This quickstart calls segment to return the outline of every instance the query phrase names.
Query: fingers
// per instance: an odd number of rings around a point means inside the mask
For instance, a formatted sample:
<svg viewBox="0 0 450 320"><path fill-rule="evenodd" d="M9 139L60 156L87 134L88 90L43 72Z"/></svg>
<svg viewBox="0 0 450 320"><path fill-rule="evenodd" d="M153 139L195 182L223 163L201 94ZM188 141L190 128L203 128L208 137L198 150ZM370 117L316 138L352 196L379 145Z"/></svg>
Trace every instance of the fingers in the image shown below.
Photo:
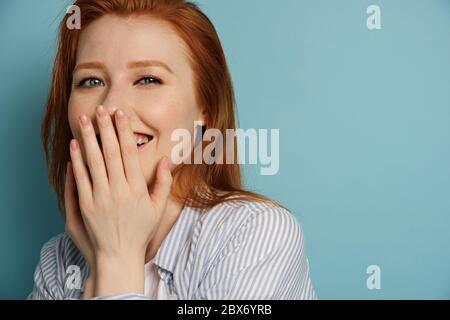
<svg viewBox="0 0 450 320"><path fill-rule="evenodd" d="M65 199L66 219L65 230L75 244L82 253L91 268L92 268L94 259L93 256L94 255L83 219L79 206L78 199L78 192L76 188L75 178L73 173L73 169L69 160L67 167L65 189L64 195Z"/></svg>
<svg viewBox="0 0 450 320"><path fill-rule="evenodd" d="M145 179L143 175L139 158L138 149L134 136L127 117L121 110L117 110L115 114L115 119L118 132L123 165L127 182L135 190L147 190Z"/></svg>
<svg viewBox="0 0 450 320"><path fill-rule="evenodd" d="M112 188L121 188L125 181L125 173L123 167L119 143L115 131L110 115L106 111L103 106L99 106L97 109L96 115L102 143L103 155L106 166L109 183Z"/></svg>
<svg viewBox="0 0 450 320"><path fill-rule="evenodd" d="M70 143L71 169L73 169L73 173L79 199L79 203L92 203L92 188L90 179L89 174L85 165L82 158L81 153L80 146L77 140L72 139Z"/></svg>
<svg viewBox="0 0 450 320"><path fill-rule="evenodd" d="M79 209L77 193L73 171L70 161L69 160L67 167L66 175L65 190L64 195L65 203L66 231L70 233L83 224L82 218Z"/></svg>
<svg viewBox="0 0 450 320"><path fill-rule="evenodd" d="M86 158L89 169L90 174L92 179L93 191L96 192L104 190L108 187L108 180L104 160L98 143L96 138L94 129L90 120L86 115L83 115L79 118L82 140L86 154ZM75 161L72 159L74 167L75 169ZM80 168L81 164L77 163ZM77 171L75 171L75 177L76 175Z"/></svg>
<svg viewBox="0 0 450 320"><path fill-rule="evenodd" d="M64 195L66 216L66 221L72 218L71 217L71 216L76 208L75 209L74 189L72 177L71 178L72 173L72 169L69 161L67 164L66 176L65 183Z"/></svg>
<svg viewBox="0 0 450 320"><path fill-rule="evenodd" d="M163 157L159 162L157 168L155 183L152 192L150 196L151 198L160 209L164 208L166 206L167 200L171 190L172 180L172 176L170 171L167 157Z"/></svg>

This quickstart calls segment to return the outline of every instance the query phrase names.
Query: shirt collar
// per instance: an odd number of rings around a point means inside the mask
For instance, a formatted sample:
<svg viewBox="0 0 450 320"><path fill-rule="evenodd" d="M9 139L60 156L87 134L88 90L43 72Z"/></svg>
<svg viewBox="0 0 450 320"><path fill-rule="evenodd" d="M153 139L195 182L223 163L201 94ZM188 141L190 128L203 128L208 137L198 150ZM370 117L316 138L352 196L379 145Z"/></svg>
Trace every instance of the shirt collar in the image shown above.
<svg viewBox="0 0 450 320"><path fill-rule="evenodd" d="M196 221L199 216L200 210L188 206L184 206L177 220L162 243L153 260L156 265L165 270L173 274L176 264L182 250L186 244L194 226Z"/></svg>

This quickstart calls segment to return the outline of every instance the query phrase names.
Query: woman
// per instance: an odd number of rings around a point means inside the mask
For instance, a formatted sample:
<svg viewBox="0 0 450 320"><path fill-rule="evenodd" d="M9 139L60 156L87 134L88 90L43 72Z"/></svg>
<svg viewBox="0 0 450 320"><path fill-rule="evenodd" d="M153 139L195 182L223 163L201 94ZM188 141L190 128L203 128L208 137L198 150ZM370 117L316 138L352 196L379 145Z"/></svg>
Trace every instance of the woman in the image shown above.
<svg viewBox="0 0 450 320"><path fill-rule="evenodd" d="M202 163L198 164L174 164L172 151L177 143L171 137L176 129L187 129L193 138L210 129L235 129L234 98L231 79L219 39L211 22L194 4L181 0L112 0L96 1L80 0L75 3L81 14L81 29L67 28L67 17L62 21L57 55L55 61L52 85L42 126L42 134L50 180L57 193L59 208L66 216L66 232L53 238L43 246L40 260L35 272L35 285L29 299L314 299L315 295L310 279L301 228L294 216L280 205L262 196L242 189L239 164ZM218 153L224 156L235 151L235 147L228 145ZM193 150L204 146L202 141L191 148L187 157L192 158ZM193 126L197 122L204 124L201 128Z"/></svg>

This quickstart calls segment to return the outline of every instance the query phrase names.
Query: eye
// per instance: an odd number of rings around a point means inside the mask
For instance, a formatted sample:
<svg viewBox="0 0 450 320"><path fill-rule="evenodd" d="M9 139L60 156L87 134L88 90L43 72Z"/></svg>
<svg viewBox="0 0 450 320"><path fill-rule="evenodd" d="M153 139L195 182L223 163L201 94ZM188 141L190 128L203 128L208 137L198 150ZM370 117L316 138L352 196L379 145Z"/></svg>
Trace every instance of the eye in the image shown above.
<svg viewBox="0 0 450 320"><path fill-rule="evenodd" d="M145 76L147 77L143 77L136 82L136 84L146 85L153 84L162 84L162 81L159 79L155 77L151 76Z"/></svg>
<svg viewBox="0 0 450 320"><path fill-rule="evenodd" d="M103 81L96 78L85 78L79 82L78 87L87 88L91 87L104 86L104 85Z"/></svg>

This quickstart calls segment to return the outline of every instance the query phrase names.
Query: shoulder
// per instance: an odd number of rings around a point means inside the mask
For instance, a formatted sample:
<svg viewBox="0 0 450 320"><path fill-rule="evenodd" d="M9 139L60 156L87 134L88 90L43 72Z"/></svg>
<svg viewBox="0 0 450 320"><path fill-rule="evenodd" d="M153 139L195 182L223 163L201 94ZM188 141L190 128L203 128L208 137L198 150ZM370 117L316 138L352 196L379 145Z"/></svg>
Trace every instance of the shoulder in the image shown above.
<svg viewBox="0 0 450 320"><path fill-rule="evenodd" d="M66 269L70 265L76 264L80 266L85 262L81 254L67 233L63 232L53 237L49 240L43 245L41 250L40 257L41 266L46 267L50 269Z"/></svg>
<svg viewBox="0 0 450 320"><path fill-rule="evenodd" d="M223 202L206 210L201 219L203 223L209 225L217 231L227 233L241 229L251 227L254 231L261 232L271 231L290 232L301 232L300 225L295 216L288 210L282 207L277 206L273 204L260 201L242 201L235 200Z"/></svg>
<svg viewBox="0 0 450 320"><path fill-rule="evenodd" d="M251 245L248 245L249 250L256 248L261 251L261 254L280 249L302 250L303 240L302 230L300 224L294 215L288 210L270 203L259 201L240 201L234 200L221 203L206 210L201 217L199 228L201 228L200 236L206 242L209 249L207 254L211 256L221 252L228 251L244 244L254 243L261 244L256 247Z"/></svg>
<svg viewBox="0 0 450 320"><path fill-rule="evenodd" d="M71 275L67 272L78 272L83 279L83 275L86 271L86 264L82 255L69 236L65 233L61 233L51 238L42 247L40 253L39 261L35 270L34 277L35 287L33 293L29 298L64 299L67 295L65 284L67 277Z"/></svg>

